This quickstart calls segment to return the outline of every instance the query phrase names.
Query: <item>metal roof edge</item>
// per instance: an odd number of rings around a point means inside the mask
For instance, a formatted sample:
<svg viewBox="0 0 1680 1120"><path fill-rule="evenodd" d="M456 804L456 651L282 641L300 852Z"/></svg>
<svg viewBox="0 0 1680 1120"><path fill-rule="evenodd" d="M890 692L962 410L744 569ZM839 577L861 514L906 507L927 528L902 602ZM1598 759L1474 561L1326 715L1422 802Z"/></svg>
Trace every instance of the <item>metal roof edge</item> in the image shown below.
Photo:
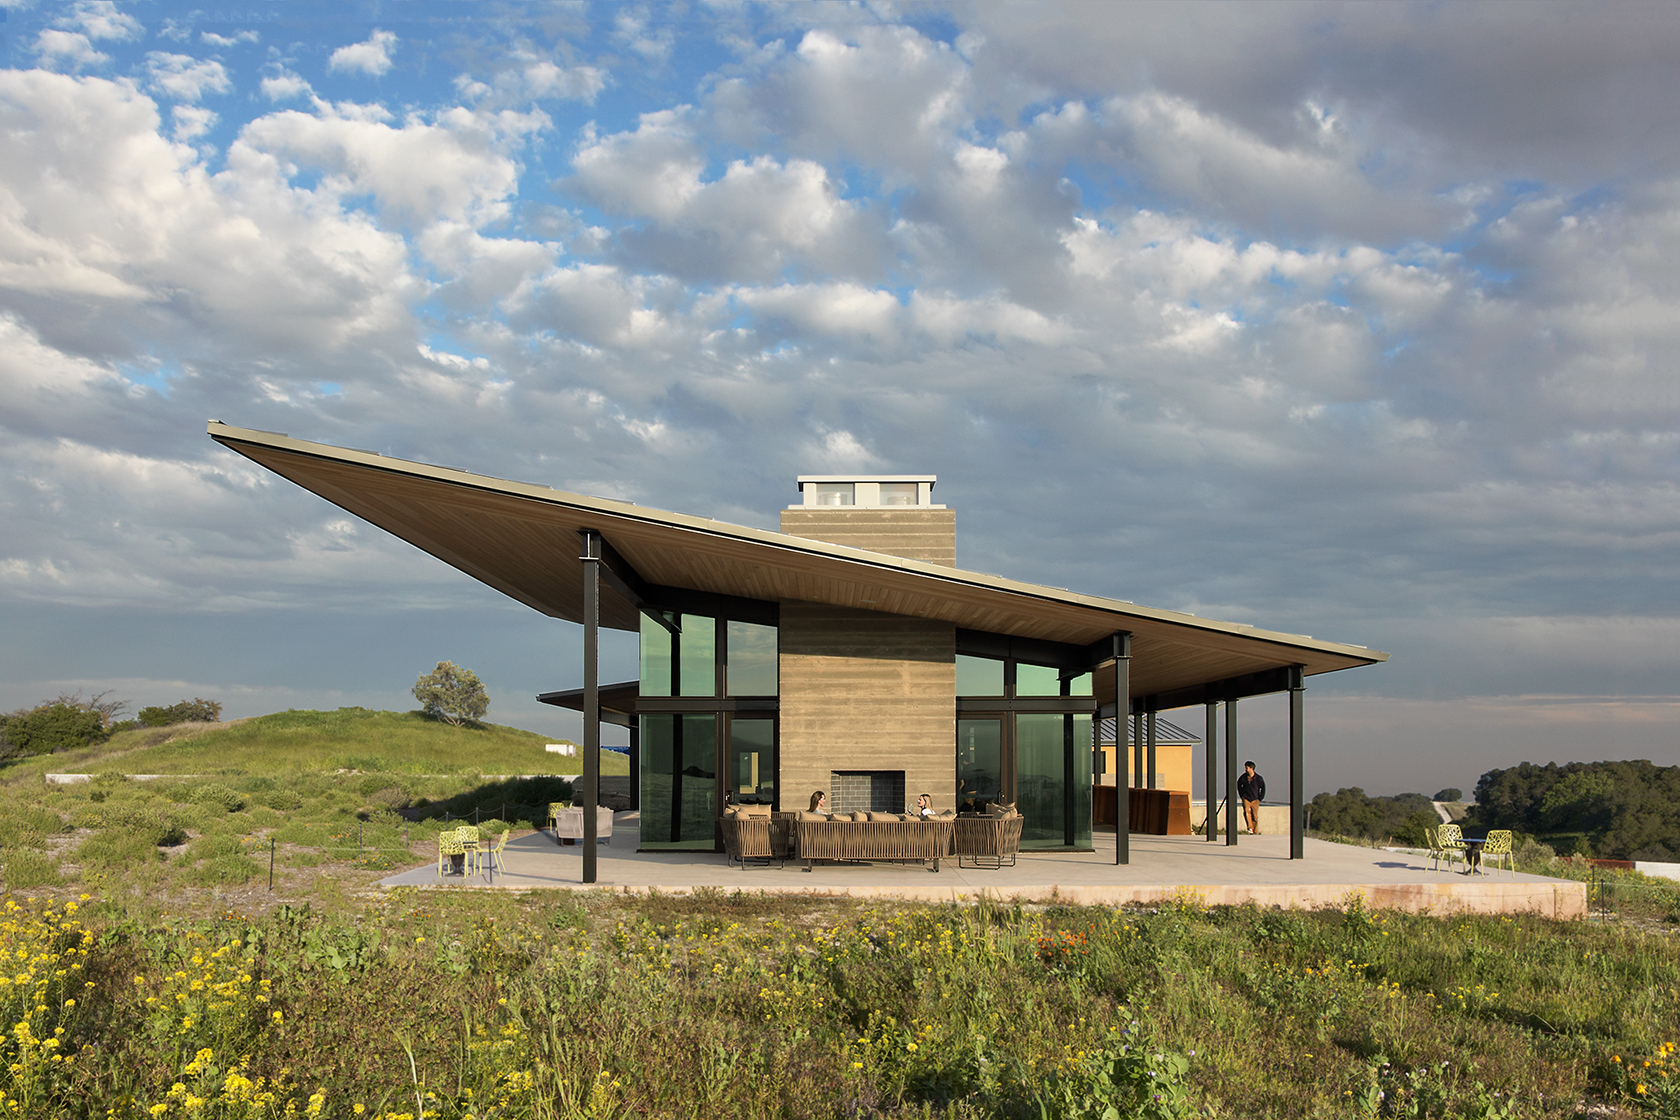
<svg viewBox="0 0 1680 1120"><path fill-rule="evenodd" d="M538 484L519 482L296 438L284 434L237 427L213 419L207 423L207 435L225 446L242 443L516 496L635 521L714 536L755 542L772 547L911 573L948 582L1088 608L1122 617L1133 617L1198 630L1231 635L1292 648L1308 649L1372 663L1387 662L1389 654L1364 647L1255 628L1251 624L1232 623L986 574L673 512L658 510L618 500L569 492Z"/></svg>

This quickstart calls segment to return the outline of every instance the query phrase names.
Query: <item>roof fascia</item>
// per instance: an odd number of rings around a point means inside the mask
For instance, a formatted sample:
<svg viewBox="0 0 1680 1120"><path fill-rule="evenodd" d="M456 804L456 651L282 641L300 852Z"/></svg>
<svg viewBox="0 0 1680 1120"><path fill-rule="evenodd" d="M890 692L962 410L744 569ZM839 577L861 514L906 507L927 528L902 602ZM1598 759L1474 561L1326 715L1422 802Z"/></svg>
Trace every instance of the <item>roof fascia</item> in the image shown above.
<svg viewBox="0 0 1680 1120"><path fill-rule="evenodd" d="M1126 630L1125 619L1136 618L1187 629L1226 634L1287 649L1308 649L1369 663L1387 662L1389 654L1361 646L1260 629L1248 624L1231 623L1071 591L839 545L682 514L639 507L635 503L557 490L543 485L515 482L381 455L377 453L301 440L279 433L235 427L212 419L207 426L207 435L235 452L242 443L314 458L507 495L638 522L764 545L774 549L853 562L872 568L910 573L939 582L1008 593L1028 598L1067 604L1113 615L1116 631Z"/></svg>

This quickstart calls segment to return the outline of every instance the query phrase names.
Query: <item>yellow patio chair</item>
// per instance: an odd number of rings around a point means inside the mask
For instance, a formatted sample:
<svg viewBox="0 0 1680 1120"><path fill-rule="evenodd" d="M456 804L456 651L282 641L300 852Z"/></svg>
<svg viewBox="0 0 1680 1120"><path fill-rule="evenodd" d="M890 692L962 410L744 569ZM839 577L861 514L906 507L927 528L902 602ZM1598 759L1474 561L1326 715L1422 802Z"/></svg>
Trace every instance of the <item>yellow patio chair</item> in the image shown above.
<svg viewBox="0 0 1680 1120"><path fill-rule="evenodd" d="M1443 824L1437 831L1437 842L1439 850L1439 857L1445 859L1450 870L1452 862L1456 859L1462 861L1467 861L1468 847L1463 843L1461 827L1455 824Z"/></svg>
<svg viewBox="0 0 1680 1120"><path fill-rule="evenodd" d="M569 807L569 803L562 801L554 801L549 803L549 811L546 825L555 830L555 834L558 839L558 816L560 811L565 808Z"/></svg>
<svg viewBox="0 0 1680 1120"><path fill-rule="evenodd" d="M1436 829L1425 827L1425 834L1427 857L1438 862L1440 849L1438 843Z"/></svg>
<svg viewBox="0 0 1680 1120"><path fill-rule="evenodd" d="M504 851L512 829L502 831L495 842L485 853L489 861L492 874L498 871L506 874Z"/></svg>
<svg viewBox="0 0 1680 1120"><path fill-rule="evenodd" d="M458 855L464 858L464 873L471 874L476 863L476 839L470 843L460 835L459 830L446 830L438 834L438 860L437 873L440 878L445 874L446 860Z"/></svg>
<svg viewBox="0 0 1680 1120"><path fill-rule="evenodd" d="M1488 832L1482 851L1481 859L1484 865L1491 859L1497 868L1506 866L1514 875L1514 836L1510 830L1493 830Z"/></svg>

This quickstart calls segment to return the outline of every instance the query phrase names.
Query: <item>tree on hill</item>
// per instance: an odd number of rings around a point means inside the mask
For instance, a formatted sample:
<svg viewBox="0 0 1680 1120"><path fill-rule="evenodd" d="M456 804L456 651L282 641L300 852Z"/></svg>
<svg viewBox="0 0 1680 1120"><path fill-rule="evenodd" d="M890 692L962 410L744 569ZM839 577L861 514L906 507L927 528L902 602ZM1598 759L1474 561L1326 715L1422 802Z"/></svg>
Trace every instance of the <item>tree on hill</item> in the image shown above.
<svg viewBox="0 0 1680 1120"><path fill-rule="evenodd" d="M412 691L426 714L456 726L469 721L476 722L486 714L490 706L487 692L477 675L470 670L457 667L453 662L438 662L434 671L419 676Z"/></svg>
<svg viewBox="0 0 1680 1120"><path fill-rule="evenodd" d="M147 727L162 727L185 722L219 722L222 705L215 701L196 698L192 700L183 700L176 704L165 707L153 706L142 708L138 714L138 722Z"/></svg>
<svg viewBox="0 0 1680 1120"><path fill-rule="evenodd" d="M14 711L0 718L0 757L24 754L37 755L78 748L104 739L106 735L105 722L99 713L68 702L63 697L31 709Z"/></svg>
<svg viewBox="0 0 1680 1120"><path fill-rule="evenodd" d="M1660 861L1680 860L1680 767L1659 767L1647 760L1535 765L1525 762L1516 767L1489 771L1480 778L1475 791L1476 803L1465 823L1479 828L1505 828L1532 834L1561 851L1611 858Z"/></svg>
<svg viewBox="0 0 1680 1120"><path fill-rule="evenodd" d="M1358 787L1340 789L1334 794L1320 793L1311 800L1311 817L1313 830L1342 836L1378 840L1392 839L1405 844L1420 845L1425 842L1424 829L1436 827L1440 822L1430 799L1416 793L1371 797Z"/></svg>
<svg viewBox="0 0 1680 1120"><path fill-rule="evenodd" d="M1462 790L1456 787L1448 787L1436 793L1432 800L1436 802L1450 802L1454 803L1462 801L1463 796Z"/></svg>

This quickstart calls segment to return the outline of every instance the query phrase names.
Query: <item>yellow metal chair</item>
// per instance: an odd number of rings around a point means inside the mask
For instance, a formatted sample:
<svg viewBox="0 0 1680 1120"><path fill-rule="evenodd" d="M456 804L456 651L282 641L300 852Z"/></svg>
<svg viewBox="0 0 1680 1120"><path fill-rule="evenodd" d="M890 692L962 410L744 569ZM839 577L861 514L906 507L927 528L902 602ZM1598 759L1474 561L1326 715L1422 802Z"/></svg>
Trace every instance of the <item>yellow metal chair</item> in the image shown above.
<svg viewBox="0 0 1680 1120"><path fill-rule="evenodd" d="M1436 829L1425 827L1425 834L1427 857L1438 863L1440 850L1438 842Z"/></svg>
<svg viewBox="0 0 1680 1120"><path fill-rule="evenodd" d="M440 878L446 873L446 861L455 856L463 857L465 874L471 874L476 868L476 836L470 842L460 834L459 830L447 830L438 834L438 860L437 873Z"/></svg>
<svg viewBox="0 0 1680 1120"><path fill-rule="evenodd" d="M1439 849L1439 857L1445 859L1450 870L1453 860L1467 861L1468 847L1463 841L1461 827L1455 824L1443 824L1437 831L1437 842Z"/></svg>
<svg viewBox="0 0 1680 1120"><path fill-rule="evenodd" d="M506 874L504 851L512 829L501 832L495 842L484 854L488 858L492 874L499 871Z"/></svg>
<svg viewBox="0 0 1680 1120"><path fill-rule="evenodd" d="M555 835L558 840L558 824L559 814L562 809L569 807L569 802L557 801L549 803L549 812L546 825L555 831Z"/></svg>
<svg viewBox="0 0 1680 1120"><path fill-rule="evenodd" d="M1484 866L1491 859L1497 868L1508 868L1514 875L1514 836L1510 830L1493 830L1488 832L1481 855Z"/></svg>

